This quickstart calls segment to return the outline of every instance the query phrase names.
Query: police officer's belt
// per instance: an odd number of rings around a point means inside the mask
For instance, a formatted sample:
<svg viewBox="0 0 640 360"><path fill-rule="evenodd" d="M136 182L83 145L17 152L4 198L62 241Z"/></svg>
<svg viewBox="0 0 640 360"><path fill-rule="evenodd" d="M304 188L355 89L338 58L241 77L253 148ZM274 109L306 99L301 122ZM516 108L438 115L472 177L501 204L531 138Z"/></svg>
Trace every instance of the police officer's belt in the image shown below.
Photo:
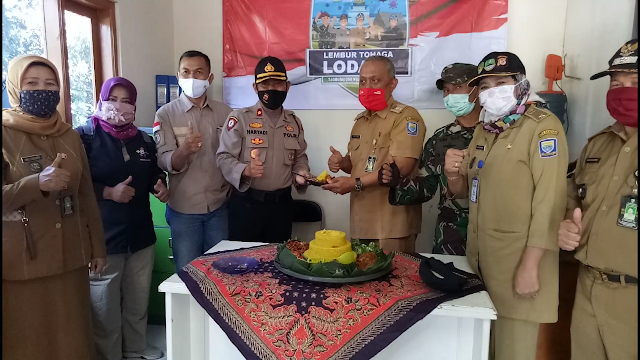
<svg viewBox="0 0 640 360"><path fill-rule="evenodd" d="M638 279L634 277L627 275L614 274L605 272L589 266L586 267L596 277L600 279L604 282L622 283L627 284L638 285Z"/></svg>
<svg viewBox="0 0 640 360"><path fill-rule="evenodd" d="M428 287L445 292L456 292L462 290L467 282L467 277L452 264L454 263L444 263L441 261L434 258L426 258L421 261L419 269L419 274L421 279Z"/></svg>
<svg viewBox="0 0 640 360"><path fill-rule="evenodd" d="M245 193L238 193L243 196L249 196L255 200L263 202L278 202L287 198L291 193L291 187L285 188L273 191L265 191L249 188Z"/></svg>

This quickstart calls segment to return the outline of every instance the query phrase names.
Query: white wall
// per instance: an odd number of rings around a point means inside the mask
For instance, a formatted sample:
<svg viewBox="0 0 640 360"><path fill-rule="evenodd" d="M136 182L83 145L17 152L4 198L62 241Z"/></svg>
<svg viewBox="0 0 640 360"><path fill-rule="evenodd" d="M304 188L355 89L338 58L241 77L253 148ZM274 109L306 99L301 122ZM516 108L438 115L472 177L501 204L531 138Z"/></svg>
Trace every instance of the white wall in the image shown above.
<svg viewBox="0 0 640 360"><path fill-rule="evenodd" d="M120 53L128 56L127 61L122 61L122 72L124 76L137 76L133 79L140 90L143 85L151 90L147 105L138 100L138 107L146 106L153 111L155 102L153 92L154 75L162 73L173 74L177 66L177 59L184 51L193 49L205 52L212 59L212 71L215 77L214 83L208 94L216 100L222 100L222 2L207 0L173 0L172 14L173 30L173 50L168 54L169 44L160 44L158 32L168 37L164 22L146 20L150 11L148 4L152 2L163 19L167 16L168 0L118 0L119 8L128 10L127 14L118 13L120 18L118 31L122 46L137 50L127 54L124 50ZM508 37L508 50L518 54L527 68L528 77L536 91L545 89L544 64L547 55L551 53L562 55L567 2L572 0L511 0L509 6ZM311 111L296 111L303 122L309 145L308 152L312 172L318 173L325 169L330 145L344 153L355 115L358 111L315 110ZM325 211L326 227L349 232L349 197L336 195L311 187L304 198L319 202ZM423 228L418 240L418 251L430 251L437 210L437 198L423 206ZM422 110L421 113L428 127L427 136L431 135L434 130L453 120L453 116L445 110ZM161 52L165 58L140 56L147 51L157 54ZM139 125L150 126L152 120L139 119ZM139 31L123 35L123 27ZM148 30L149 25L157 31ZM149 70L149 65L158 66ZM130 24L142 22L146 25Z"/></svg>
<svg viewBox="0 0 640 360"><path fill-rule="evenodd" d="M606 108L606 94L609 84L609 76L594 81L588 80L592 75L608 68L608 61L619 48L631 38L635 5L635 0L616 0L613 7L610 2L595 0L568 0L568 6L565 41L566 65L565 72L571 76L580 78L583 80L565 79L562 83L568 97L568 112L570 124L568 136L570 155L571 160L576 159L579 155L588 138L614 122Z"/></svg>
<svg viewBox="0 0 640 360"><path fill-rule="evenodd" d="M173 30L174 25L172 12L173 0L119 0L116 4L116 29L117 33L120 75L128 79L134 83L138 92L136 122L136 126L152 126L155 113L155 75L176 73L173 56L174 43Z"/></svg>

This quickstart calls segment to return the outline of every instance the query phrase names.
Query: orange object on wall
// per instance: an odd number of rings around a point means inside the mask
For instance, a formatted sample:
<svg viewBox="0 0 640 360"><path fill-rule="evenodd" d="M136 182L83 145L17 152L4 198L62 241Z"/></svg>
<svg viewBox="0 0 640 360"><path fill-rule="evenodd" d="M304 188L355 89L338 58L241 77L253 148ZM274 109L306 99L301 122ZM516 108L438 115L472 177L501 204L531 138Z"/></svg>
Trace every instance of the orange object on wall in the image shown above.
<svg viewBox="0 0 640 360"><path fill-rule="evenodd" d="M553 83L562 79L564 70L563 60L559 55L549 54L546 59L545 66L545 76L548 80L548 89L541 93L564 93L561 91L557 91L553 90Z"/></svg>

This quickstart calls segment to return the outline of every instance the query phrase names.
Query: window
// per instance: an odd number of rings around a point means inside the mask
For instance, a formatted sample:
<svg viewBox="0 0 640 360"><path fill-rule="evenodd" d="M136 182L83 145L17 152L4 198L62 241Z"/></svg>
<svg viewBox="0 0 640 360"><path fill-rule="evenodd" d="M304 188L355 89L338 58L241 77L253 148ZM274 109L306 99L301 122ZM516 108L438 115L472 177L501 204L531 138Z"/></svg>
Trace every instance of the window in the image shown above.
<svg viewBox="0 0 640 360"><path fill-rule="evenodd" d="M92 36L92 19L88 17L69 11L64 11L67 46L67 55L69 74L69 86L70 90L72 122L74 127L80 126L86 123L88 116L92 114L94 106L96 102L96 89L94 65Z"/></svg>
<svg viewBox="0 0 640 360"><path fill-rule="evenodd" d="M29 54L46 56L57 67L61 77L61 105L59 109L66 121L76 126L83 124L92 112L96 97L103 80L117 75L117 53L115 43L115 8L114 1L108 0L2 0L3 34L3 84L6 78L6 73L9 61L17 56Z"/></svg>
<svg viewBox="0 0 640 360"><path fill-rule="evenodd" d="M2 75L3 89L6 80L8 64L13 58L23 55L45 55L44 34L44 13L42 0L2 0ZM9 106L5 103L3 94L3 108Z"/></svg>

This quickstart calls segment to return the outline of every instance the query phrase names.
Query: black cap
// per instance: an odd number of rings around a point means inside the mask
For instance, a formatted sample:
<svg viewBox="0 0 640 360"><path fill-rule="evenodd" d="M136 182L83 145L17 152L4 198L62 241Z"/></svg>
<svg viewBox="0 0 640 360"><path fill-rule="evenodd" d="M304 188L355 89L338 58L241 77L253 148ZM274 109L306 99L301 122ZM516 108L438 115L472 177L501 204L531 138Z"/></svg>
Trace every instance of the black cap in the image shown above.
<svg viewBox="0 0 640 360"><path fill-rule="evenodd" d="M343 14L341 15L339 20L348 20L348 16L347 14Z"/></svg>
<svg viewBox="0 0 640 360"><path fill-rule="evenodd" d="M477 86L482 78L488 76L505 76L521 74L526 75L525 67L517 55L509 52L492 52L484 57L477 67L477 76L470 80L469 86Z"/></svg>
<svg viewBox="0 0 640 360"><path fill-rule="evenodd" d="M634 39L627 42L617 51L609 61L609 69L598 73L590 77L590 80L594 80L609 75L613 72L629 72L638 73L638 40Z"/></svg>
<svg viewBox="0 0 640 360"><path fill-rule="evenodd" d="M259 83L268 79L273 79L286 81L288 80L285 66L281 60L275 57L267 56L259 61L256 67L255 72L255 84Z"/></svg>
<svg viewBox="0 0 640 360"><path fill-rule="evenodd" d="M455 63L448 65L442 70L441 74L441 78L436 81L436 87L442 91L444 82L450 83L454 85L459 85L468 83L469 81L477 75L477 69L476 65L460 63Z"/></svg>
<svg viewBox="0 0 640 360"><path fill-rule="evenodd" d="M422 259L422 260L419 266L419 275L421 279L428 287L445 292L454 293L463 290L466 283L467 283L467 279L464 273L456 268L452 263L446 263L434 258L429 257Z"/></svg>

